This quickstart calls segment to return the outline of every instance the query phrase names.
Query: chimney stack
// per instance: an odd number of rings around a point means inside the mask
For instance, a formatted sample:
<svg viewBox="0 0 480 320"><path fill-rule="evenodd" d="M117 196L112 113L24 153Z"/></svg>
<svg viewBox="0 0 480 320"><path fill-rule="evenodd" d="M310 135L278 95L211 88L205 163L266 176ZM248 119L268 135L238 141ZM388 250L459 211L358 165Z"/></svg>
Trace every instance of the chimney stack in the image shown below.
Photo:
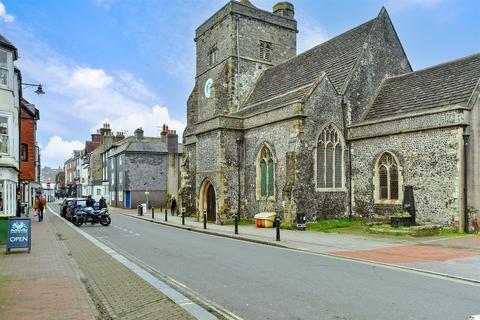
<svg viewBox="0 0 480 320"><path fill-rule="evenodd" d="M167 134L166 138L167 142L167 147L168 153L178 153L178 135L176 134L176 130L168 130L168 126L167 128Z"/></svg>
<svg viewBox="0 0 480 320"><path fill-rule="evenodd" d="M288 2L280 2L273 6L273 13L277 15L291 19L294 19L294 5Z"/></svg>
<svg viewBox="0 0 480 320"><path fill-rule="evenodd" d="M139 140L143 139L144 135L143 137L144 132L142 128L140 128L142 127L138 128L134 131L134 135L137 140Z"/></svg>

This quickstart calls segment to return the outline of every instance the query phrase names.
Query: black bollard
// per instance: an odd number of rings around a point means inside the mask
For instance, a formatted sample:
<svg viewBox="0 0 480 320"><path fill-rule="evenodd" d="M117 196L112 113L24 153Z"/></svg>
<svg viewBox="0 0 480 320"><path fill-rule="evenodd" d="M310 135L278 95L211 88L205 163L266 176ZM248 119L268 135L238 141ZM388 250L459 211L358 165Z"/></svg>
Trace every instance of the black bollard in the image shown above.
<svg viewBox="0 0 480 320"><path fill-rule="evenodd" d="M276 241L280 241L280 227L281 219L279 211L277 209L275 218L276 226Z"/></svg>
<svg viewBox="0 0 480 320"><path fill-rule="evenodd" d="M168 219L167 217L168 217L167 209L165 209L165 221L169 220Z"/></svg>
<svg viewBox="0 0 480 320"><path fill-rule="evenodd" d="M238 234L238 229L239 217L238 212L235 216L235 234Z"/></svg>
<svg viewBox="0 0 480 320"><path fill-rule="evenodd" d="M207 215L205 211L203 214L203 228L206 229L207 229Z"/></svg>
<svg viewBox="0 0 480 320"><path fill-rule="evenodd" d="M152 207L151 210L152 220L154 220L154 207Z"/></svg>
<svg viewBox="0 0 480 320"><path fill-rule="evenodd" d="M182 225L185 225L185 210L186 209L182 208Z"/></svg>

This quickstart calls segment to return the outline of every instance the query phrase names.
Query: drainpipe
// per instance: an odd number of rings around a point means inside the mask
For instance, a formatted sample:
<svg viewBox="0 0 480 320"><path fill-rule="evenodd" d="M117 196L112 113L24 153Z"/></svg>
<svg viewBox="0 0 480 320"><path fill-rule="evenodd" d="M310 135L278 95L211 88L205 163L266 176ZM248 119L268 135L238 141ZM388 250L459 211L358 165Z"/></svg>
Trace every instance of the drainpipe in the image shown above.
<svg viewBox="0 0 480 320"><path fill-rule="evenodd" d="M348 208L349 220L353 219L352 218L352 175L351 158L352 160L351 153L351 143L348 139L347 118L346 120L347 112L347 104L345 101L343 95L342 98L341 103L343 119L343 123L344 133L343 131L345 141L348 151Z"/></svg>
<svg viewBox="0 0 480 320"><path fill-rule="evenodd" d="M240 23L239 15L235 15L236 23L236 45L237 65L237 83L236 88L237 94L236 92L237 98L237 111L239 110L240 104L240 87L239 83L240 77L240 61L239 42L239 21Z"/></svg>
<svg viewBox="0 0 480 320"><path fill-rule="evenodd" d="M467 131L467 128L464 128L463 135L463 144L464 142L463 151L464 166L463 175L463 191L464 211L464 215L465 225L464 230L467 234L469 232L468 201L468 180L467 182L468 174L468 144L470 135Z"/></svg>

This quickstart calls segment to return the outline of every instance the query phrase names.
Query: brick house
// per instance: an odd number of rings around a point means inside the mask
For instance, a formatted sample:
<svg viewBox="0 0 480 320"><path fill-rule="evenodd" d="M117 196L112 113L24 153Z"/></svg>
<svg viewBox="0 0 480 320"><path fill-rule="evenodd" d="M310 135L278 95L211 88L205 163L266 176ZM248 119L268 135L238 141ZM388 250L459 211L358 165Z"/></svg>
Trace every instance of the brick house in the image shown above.
<svg viewBox="0 0 480 320"><path fill-rule="evenodd" d="M40 189L40 173L39 150L36 139L37 127L37 122L40 118L39 111L35 106L23 98L21 102L20 119L20 172L19 176L21 201L26 202L31 206L33 203L36 191Z"/></svg>

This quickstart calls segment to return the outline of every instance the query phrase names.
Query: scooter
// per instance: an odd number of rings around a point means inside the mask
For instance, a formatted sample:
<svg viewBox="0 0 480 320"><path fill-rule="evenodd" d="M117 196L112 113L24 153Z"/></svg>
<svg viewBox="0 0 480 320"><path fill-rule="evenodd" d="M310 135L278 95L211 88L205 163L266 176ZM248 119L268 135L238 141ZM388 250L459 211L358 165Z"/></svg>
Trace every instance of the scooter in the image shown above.
<svg viewBox="0 0 480 320"><path fill-rule="evenodd" d="M89 222L92 224L99 223L104 226L108 226L111 222L111 219L108 212L108 208L104 208L99 210L95 210L91 207L86 207L77 210L73 216L71 222L76 226L80 226L85 223L85 224Z"/></svg>

